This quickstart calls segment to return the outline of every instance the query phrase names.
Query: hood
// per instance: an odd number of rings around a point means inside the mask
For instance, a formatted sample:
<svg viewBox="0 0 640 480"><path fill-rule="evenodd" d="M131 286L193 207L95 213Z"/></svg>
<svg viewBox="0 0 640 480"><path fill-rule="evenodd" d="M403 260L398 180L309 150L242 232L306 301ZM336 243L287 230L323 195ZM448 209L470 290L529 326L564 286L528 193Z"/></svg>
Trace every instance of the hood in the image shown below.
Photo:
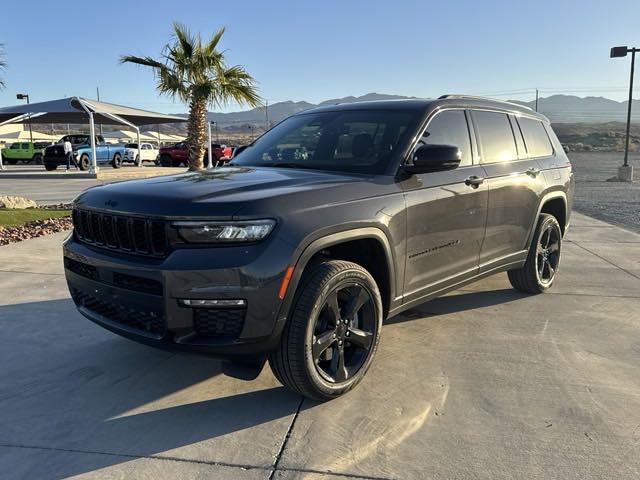
<svg viewBox="0 0 640 480"><path fill-rule="evenodd" d="M248 212L262 210L250 207L272 205L277 198L278 207L292 209L306 205L365 196L376 188L369 177L328 172L265 167L224 167L212 170L100 185L83 192L75 201L77 205L118 212L156 216L182 217L203 216L214 218L231 218L243 208ZM282 215L287 213L277 209L273 215Z"/></svg>

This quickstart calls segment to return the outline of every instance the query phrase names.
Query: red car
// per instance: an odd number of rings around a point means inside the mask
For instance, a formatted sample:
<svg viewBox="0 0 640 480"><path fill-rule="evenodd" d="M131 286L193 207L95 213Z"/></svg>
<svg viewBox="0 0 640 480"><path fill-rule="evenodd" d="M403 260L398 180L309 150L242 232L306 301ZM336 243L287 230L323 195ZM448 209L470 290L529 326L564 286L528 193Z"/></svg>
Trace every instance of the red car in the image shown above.
<svg viewBox="0 0 640 480"><path fill-rule="evenodd" d="M159 162L161 166L168 167L188 166L189 148L188 142L179 142L172 146L159 148ZM215 166L220 166L230 159L232 155L232 148L224 145L216 144L211 144L212 150L212 159ZM207 163L208 159L208 152L205 150L204 162Z"/></svg>

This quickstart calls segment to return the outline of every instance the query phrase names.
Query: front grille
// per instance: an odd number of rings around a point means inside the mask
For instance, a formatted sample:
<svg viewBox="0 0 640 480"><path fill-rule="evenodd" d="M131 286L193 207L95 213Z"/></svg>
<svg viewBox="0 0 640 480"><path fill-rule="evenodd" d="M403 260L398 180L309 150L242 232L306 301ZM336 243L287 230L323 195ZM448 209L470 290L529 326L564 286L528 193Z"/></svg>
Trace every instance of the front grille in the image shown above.
<svg viewBox="0 0 640 480"><path fill-rule="evenodd" d="M163 292L162 284L158 281L141 277L126 274L118 272L113 272L113 282L116 286L130 290L161 296Z"/></svg>
<svg viewBox="0 0 640 480"><path fill-rule="evenodd" d="M217 309L213 308L209 309L200 308L194 310L194 327L197 333L203 336L210 337L216 337L237 338L240 334L243 328L246 309Z"/></svg>
<svg viewBox="0 0 640 480"><path fill-rule="evenodd" d="M81 209L74 209L72 215L75 233L80 242L123 252L149 256L164 257L169 253L169 248L166 227L166 222L159 220L152 220L105 213Z"/></svg>
<svg viewBox="0 0 640 480"><path fill-rule="evenodd" d="M77 261L67 257L64 257L64 263L66 268L75 273L81 276L94 280L98 279L98 273L96 267L83 263Z"/></svg>
<svg viewBox="0 0 640 480"><path fill-rule="evenodd" d="M92 312L104 317L113 322L138 330L156 335L163 335L165 331L164 315L159 310L141 310L121 305L121 304L102 300L72 287L71 294L76 304L83 307Z"/></svg>

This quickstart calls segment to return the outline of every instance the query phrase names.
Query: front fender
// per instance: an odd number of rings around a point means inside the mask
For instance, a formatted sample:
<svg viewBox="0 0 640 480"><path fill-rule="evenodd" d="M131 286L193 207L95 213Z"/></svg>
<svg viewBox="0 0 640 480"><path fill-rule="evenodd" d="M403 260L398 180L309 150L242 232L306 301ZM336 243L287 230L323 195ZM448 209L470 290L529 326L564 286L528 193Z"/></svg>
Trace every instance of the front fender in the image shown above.
<svg viewBox="0 0 640 480"><path fill-rule="evenodd" d="M301 243L294 252L290 264L294 269L284 298L281 304L275 328L275 334L280 334L287 320L289 312L302 278L303 273L312 257L319 252L331 246L348 241L364 239L373 239L380 242L384 250L389 274L389 306L396 297L396 277L394 253L387 235L382 229L374 226L365 226L347 229L327 234L316 233L307 237L307 241Z"/></svg>

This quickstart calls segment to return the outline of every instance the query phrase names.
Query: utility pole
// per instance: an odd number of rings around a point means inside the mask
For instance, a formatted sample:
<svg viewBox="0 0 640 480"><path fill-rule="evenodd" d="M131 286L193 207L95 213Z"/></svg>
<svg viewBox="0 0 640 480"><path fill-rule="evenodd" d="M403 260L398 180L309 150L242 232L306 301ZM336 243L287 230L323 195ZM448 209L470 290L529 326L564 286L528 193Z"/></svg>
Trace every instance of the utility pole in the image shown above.
<svg viewBox="0 0 640 480"><path fill-rule="evenodd" d="M626 57L627 53L631 53L631 62L630 77L629 92L627 114L626 137L625 142L625 149L623 165L618 168L618 179L622 181L633 182L633 166L628 164L628 155L630 140L630 128L632 107L633 95L633 86L634 76L635 56L636 52L640 51L640 48L629 48L626 46L612 47L610 53L610 58Z"/></svg>
<svg viewBox="0 0 640 480"><path fill-rule="evenodd" d="M535 111L538 112L538 105L539 91L536 87L535 105Z"/></svg>
<svg viewBox="0 0 640 480"><path fill-rule="evenodd" d="M100 101L100 97L99 88L100 87L96 86L97 98L98 101ZM103 129L102 124L99 124L99 126L101 137L103 134Z"/></svg>
<svg viewBox="0 0 640 480"><path fill-rule="evenodd" d="M269 99L265 100L265 130L266 132L269 128L269 123L268 104L268 100Z"/></svg>

